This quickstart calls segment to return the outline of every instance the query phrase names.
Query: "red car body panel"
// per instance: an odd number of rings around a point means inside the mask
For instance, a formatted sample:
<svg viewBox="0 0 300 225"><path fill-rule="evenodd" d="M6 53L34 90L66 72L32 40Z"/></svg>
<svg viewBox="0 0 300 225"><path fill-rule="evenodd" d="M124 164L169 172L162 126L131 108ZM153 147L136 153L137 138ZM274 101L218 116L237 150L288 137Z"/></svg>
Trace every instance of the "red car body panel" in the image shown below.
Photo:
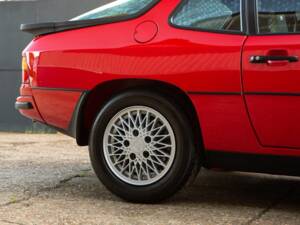
<svg viewBox="0 0 300 225"><path fill-rule="evenodd" d="M169 23L169 17L180 1L162 1L147 13L136 19L115 23L61 32L35 38L29 46L25 49L23 54L37 52L39 56L36 75L31 77L32 93L26 92L21 87L21 95L30 95L34 104L34 112L21 112L27 116L50 125L66 130L70 125L73 114L82 92L92 90L99 85L113 80L132 79L155 80L175 86L187 94L193 103L198 115L205 149L213 151L245 153L267 155L300 156L300 97L294 96L283 96L279 94L300 93L299 62L288 66L279 65L254 65L249 63L250 56L255 55L273 54L271 50L277 50L287 49L289 54L300 55L299 49L300 45L299 36L257 36L249 37L245 35L213 33L202 31L196 31L174 28ZM150 23L145 25L141 31L138 26L146 21ZM288 44L282 44L282 39L286 39ZM152 24L158 27L157 34ZM18 101L24 101L22 96Z"/></svg>
<svg viewBox="0 0 300 225"><path fill-rule="evenodd" d="M44 122L53 126L63 129L67 129L71 120L76 104L79 100L80 94L79 92L65 91L51 91L50 95L48 90L40 90L36 89L38 90L33 90L33 94L36 102L39 108L39 110L44 119Z"/></svg>
<svg viewBox="0 0 300 225"><path fill-rule="evenodd" d="M248 106L250 116L261 144L264 146L277 147L300 148L300 96L296 95L300 92L300 79L299 75L300 69L299 63L278 62L274 64L250 64L248 59L253 55L280 55L284 56L288 55L295 56L300 56L300 35L281 35L277 36L259 36L249 37L244 47L243 64L243 76L244 90ZM250 94L255 92L255 95Z"/></svg>
<svg viewBox="0 0 300 225"><path fill-rule="evenodd" d="M28 110L29 109L24 110L20 110L20 113L26 117L27 117L40 122L44 122L43 118L41 116L40 112L39 112L32 93L32 88L27 84L22 84L20 88L20 97L17 98L17 102L21 102L20 103L24 102L28 102L32 104L32 109Z"/></svg>
<svg viewBox="0 0 300 225"><path fill-rule="evenodd" d="M29 109L24 110L20 110L20 113L25 116L32 119L37 121L44 122L44 120L42 119L40 114L38 110L37 109L37 105L36 105L34 100L32 96L21 96L17 98L17 102L20 103L28 103L28 102L32 104L33 108L34 109L27 110Z"/></svg>

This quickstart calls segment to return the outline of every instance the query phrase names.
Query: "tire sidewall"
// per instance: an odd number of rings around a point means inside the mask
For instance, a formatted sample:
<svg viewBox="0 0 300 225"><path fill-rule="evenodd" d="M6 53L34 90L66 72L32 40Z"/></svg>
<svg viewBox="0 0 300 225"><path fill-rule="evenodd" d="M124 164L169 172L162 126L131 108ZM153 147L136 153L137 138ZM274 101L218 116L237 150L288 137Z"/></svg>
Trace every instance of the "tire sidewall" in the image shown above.
<svg viewBox="0 0 300 225"><path fill-rule="evenodd" d="M159 95L142 91L132 91L114 97L106 104L99 113L94 123L90 138L90 147L89 149L91 161L94 169L97 175L104 185L113 192L122 198L132 201L154 201L166 198L170 196L178 190L185 183L189 176L189 172L193 164L194 151L192 141L192 136L191 132L188 128L188 124L185 115L178 110L175 105L171 103L171 100ZM104 133L109 122L119 111L132 106L144 106L152 108L162 114L169 122L173 130L176 141L176 151L173 163L166 175L156 182L152 184L144 186L137 186L128 184L117 177L110 169L104 155L103 143Z"/></svg>

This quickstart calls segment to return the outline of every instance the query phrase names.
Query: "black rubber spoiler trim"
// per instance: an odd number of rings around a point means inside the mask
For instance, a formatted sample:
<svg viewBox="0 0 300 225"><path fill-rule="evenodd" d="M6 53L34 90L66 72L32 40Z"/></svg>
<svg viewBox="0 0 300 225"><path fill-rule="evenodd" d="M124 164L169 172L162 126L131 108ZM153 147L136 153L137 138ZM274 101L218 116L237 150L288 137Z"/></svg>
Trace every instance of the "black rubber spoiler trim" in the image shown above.
<svg viewBox="0 0 300 225"><path fill-rule="evenodd" d="M36 36L41 35L49 34L63 31L82 28L99 25L103 24L112 23L117 21L116 19L104 19L98 20L91 20L75 21L57 22L41 23L25 24L21 24L20 30L24 32L30 33ZM118 18L118 21L122 21L123 19Z"/></svg>
<svg viewBox="0 0 300 225"><path fill-rule="evenodd" d="M135 14L131 15L125 15L107 18L96 19L86 20L73 21L57 22L37 23L25 24L21 24L20 29L21 31L33 34L35 36L43 35L69 30L77 29L94 26L112 23L125 21L129 20L134 19L143 15L156 5L161 0L152 0L154 1L142 10Z"/></svg>

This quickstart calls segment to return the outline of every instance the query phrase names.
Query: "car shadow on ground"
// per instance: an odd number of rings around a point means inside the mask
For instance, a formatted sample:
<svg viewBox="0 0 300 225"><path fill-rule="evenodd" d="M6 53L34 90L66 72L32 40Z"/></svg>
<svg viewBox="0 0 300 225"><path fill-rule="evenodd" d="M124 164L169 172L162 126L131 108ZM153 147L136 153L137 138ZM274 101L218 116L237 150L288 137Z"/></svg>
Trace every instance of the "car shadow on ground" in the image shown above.
<svg viewBox="0 0 300 225"><path fill-rule="evenodd" d="M218 172L202 170L199 174L196 180L170 199L160 204L167 205L189 205L191 206L200 204L230 207L235 206L251 207L255 208L262 207L273 207L283 203L286 210L293 210L300 211L300 206L299 202L300 198L300 179L296 177L278 176L274 176L262 174L236 173L234 172ZM79 177L70 182L64 187L65 191L70 188L83 198L91 198L101 200L107 200L120 202L124 202L110 193L98 180L93 172L91 172L85 177ZM63 195L64 190L58 191ZM81 189L76 191L79 187Z"/></svg>
<svg viewBox="0 0 300 225"><path fill-rule="evenodd" d="M262 174L236 173L234 172L221 172L205 171L201 173L193 184L187 187L180 193L173 198L169 200L169 203L183 204L185 205L190 204L192 205L197 204L222 205L226 207L239 206L255 208L273 208L284 204L283 210L299 212L300 208L299 199L300 201L300 179L296 177L278 176L274 176Z"/></svg>

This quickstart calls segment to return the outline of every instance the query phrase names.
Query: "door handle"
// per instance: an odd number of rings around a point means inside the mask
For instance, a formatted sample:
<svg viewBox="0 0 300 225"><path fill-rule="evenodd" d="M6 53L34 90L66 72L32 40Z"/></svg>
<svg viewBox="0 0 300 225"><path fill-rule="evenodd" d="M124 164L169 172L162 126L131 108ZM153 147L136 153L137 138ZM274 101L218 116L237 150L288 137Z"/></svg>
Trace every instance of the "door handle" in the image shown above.
<svg viewBox="0 0 300 225"><path fill-rule="evenodd" d="M255 64L262 64L266 63L266 64L273 61L286 61L290 63L298 62L299 60L298 56L252 56L250 59L250 63Z"/></svg>

